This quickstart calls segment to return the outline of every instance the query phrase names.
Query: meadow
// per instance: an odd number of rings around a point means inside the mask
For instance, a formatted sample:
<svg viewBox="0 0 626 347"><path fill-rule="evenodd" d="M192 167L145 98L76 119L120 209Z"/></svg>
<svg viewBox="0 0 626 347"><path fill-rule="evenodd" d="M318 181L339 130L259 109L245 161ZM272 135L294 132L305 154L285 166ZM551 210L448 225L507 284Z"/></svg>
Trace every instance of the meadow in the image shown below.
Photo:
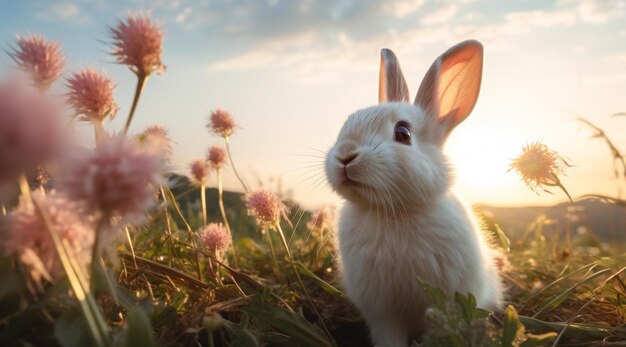
<svg viewBox="0 0 626 347"><path fill-rule="evenodd" d="M35 35L20 37L7 51L16 63L15 76L3 76L0 85L0 232L2 236L0 259L0 346L369 346L367 325L343 293L338 279L337 256L334 246L336 211L331 208L309 211L275 191L252 188L238 176L237 159L231 156L230 142L237 140L236 118L226 110L211 110L206 132L224 143L206 150L207 156L189 164L189 176L174 174L167 169L173 147L165 129L156 125L134 134L130 128L143 91L159 81L150 77L163 71L160 28L147 15L133 13L108 29L113 58L137 76L137 85L124 130L110 135L102 126L120 111L111 94L114 86L108 77L92 68L77 72L65 80L66 95L58 96L48 92L63 71L64 61L58 44ZM500 254L498 266L507 289L505 310L493 313L478 308L472 293L457 293L453 299L424 281L421 285L433 305L427 316L428 332L414 346L626 346L625 238L606 239L605 234L585 224L581 202L590 200L613 206L626 207L626 201L599 195L578 198L562 211L562 218L539 214L519 232L508 231L502 216L478 207L473 211ZM570 197L558 177L571 164L541 144L528 145L513 166L533 190L558 189ZM69 119L93 125L93 144L75 143ZM224 191L221 182L225 168L242 182L240 192ZM587 123L609 146L619 166L625 162L621 153L599 127Z"/></svg>

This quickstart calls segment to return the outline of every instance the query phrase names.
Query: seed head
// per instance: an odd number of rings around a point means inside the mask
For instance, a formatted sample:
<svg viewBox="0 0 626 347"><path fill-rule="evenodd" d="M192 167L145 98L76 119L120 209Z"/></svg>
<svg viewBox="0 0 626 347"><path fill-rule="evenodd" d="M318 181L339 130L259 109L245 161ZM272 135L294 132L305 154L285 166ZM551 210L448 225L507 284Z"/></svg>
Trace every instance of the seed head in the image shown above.
<svg viewBox="0 0 626 347"><path fill-rule="evenodd" d="M9 54L13 60L17 63L18 67L30 75L37 86L42 90L46 90L61 74L66 62L61 51L60 44L55 41L47 41L41 36L32 34L26 37L17 36L17 47L14 47Z"/></svg>
<svg viewBox="0 0 626 347"><path fill-rule="evenodd" d="M226 162L226 158L227 156L226 152L223 147L217 146L213 146L209 148L208 155L208 161L211 165L212 167L216 169L220 169Z"/></svg>
<svg viewBox="0 0 626 347"><path fill-rule="evenodd" d="M226 139L234 132L236 125L232 117L229 112L222 109L217 109L211 113L209 123L207 127L214 133Z"/></svg>
<svg viewBox="0 0 626 347"><path fill-rule="evenodd" d="M190 166L191 175L193 180L196 185L200 185L205 184L209 174L209 168L207 164L204 160L199 159L192 162Z"/></svg>
<svg viewBox="0 0 626 347"><path fill-rule="evenodd" d="M150 150L161 153L168 164L170 162L173 152L172 145L172 141L168 134L167 130L163 126L159 125L150 125L138 136L138 140L141 145Z"/></svg>
<svg viewBox="0 0 626 347"><path fill-rule="evenodd" d="M42 278L50 280L49 275L56 278L62 275L62 268L49 233L43 221L30 200L22 196L17 207L8 214L4 224L0 224L0 229L5 229L3 233L2 249L5 255L14 255L19 256L21 260L27 267L32 277L37 281ZM32 196L46 213L60 238L67 241L70 250L83 268L85 274L89 273L88 268L91 258L91 250L94 240L94 235L93 221L85 216L82 204L74 202L53 190L46 193L42 190L34 190Z"/></svg>
<svg viewBox="0 0 626 347"><path fill-rule="evenodd" d="M128 65L131 70L139 76L147 76L154 72L163 72L165 68L161 61L163 34L158 24L152 22L149 14L140 13L129 13L126 20L120 20L116 26L108 29L113 40L113 53L118 63Z"/></svg>
<svg viewBox="0 0 626 347"><path fill-rule="evenodd" d="M314 213L312 215L311 220L307 224L307 229L312 232L321 232L322 230L326 230L331 229L332 225L332 215L330 210L326 207L322 207Z"/></svg>
<svg viewBox="0 0 626 347"><path fill-rule="evenodd" d="M99 73L93 69L89 68L72 75L67 81L67 86L69 90L68 96L69 102L74 109L76 115L82 116L81 119L85 121L97 122L101 122L108 117L113 120L119 108L113 97L113 91L115 87L110 79L102 73Z"/></svg>
<svg viewBox="0 0 626 347"><path fill-rule="evenodd" d="M211 252L216 253L224 251L230 246L232 242L230 234L222 224L213 223L209 223L200 233L204 246L208 248Z"/></svg>
<svg viewBox="0 0 626 347"><path fill-rule="evenodd" d="M536 192L540 189L546 192L551 193L543 187L545 186L552 187L558 187L564 191L570 200L572 200L568 193L560 182L559 175L564 173L565 167L571 167L571 164L557 153L549 148L544 144L537 142L532 144L524 146L521 155L512 161L510 170L515 169L521 177L522 181L532 190Z"/></svg>
<svg viewBox="0 0 626 347"><path fill-rule="evenodd" d="M274 193L264 190L257 190L247 194L246 199L246 205L248 210L248 214L254 217L258 225L263 228L268 227L274 227L279 223L281 215L284 216L286 207Z"/></svg>
<svg viewBox="0 0 626 347"><path fill-rule="evenodd" d="M161 154L143 150L136 142L127 138L123 133L105 138L99 146L93 150L76 151L65 165L60 181L60 186L67 195L74 199L83 201L92 209L109 216L121 218L122 222L139 224L145 220L145 211L155 204L155 193L159 186L164 183L163 172L163 160Z"/></svg>

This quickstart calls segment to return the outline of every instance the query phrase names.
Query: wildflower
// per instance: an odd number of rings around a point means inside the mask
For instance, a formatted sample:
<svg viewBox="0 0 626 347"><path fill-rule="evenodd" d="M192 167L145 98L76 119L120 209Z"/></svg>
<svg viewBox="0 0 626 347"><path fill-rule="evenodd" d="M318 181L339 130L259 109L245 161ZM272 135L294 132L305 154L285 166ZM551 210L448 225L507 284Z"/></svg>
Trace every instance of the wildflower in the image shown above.
<svg viewBox="0 0 626 347"><path fill-rule="evenodd" d="M110 34L113 40L114 49L112 53L115 56L118 63L128 65L131 70L139 76L147 76L154 72L161 72L165 70L165 66L161 62L163 34L158 24L152 22L149 14L145 15L140 12L135 14L129 13L126 20L120 20L117 26L109 28Z"/></svg>
<svg viewBox="0 0 626 347"><path fill-rule="evenodd" d="M0 83L0 183L15 182L18 175L23 173L29 176L36 175L38 166L50 163L56 159L62 151L65 138L61 125L61 113L59 107L48 97L37 92L20 80L17 79Z"/></svg>
<svg viewBox="0 0 626 347"><path fill-rule="evenodd" d="M29 74L35 83L40 89L45 90L60 76L65 65L65 60L61 52L60 43L53 41L46 41L42 36L34 35L26 37L17 36L17 46L9 54L12 58L22 70Z"/></svg>
<svg viewBox="0 0 626 347"><path fill-rule="evenodd" d="M159 125L149 125L138 137L139 143L145 146L149 149L157 152L161 152L165 158L166 162L169 162L171 158L173 153L172 146L172 141L168 134L167 130L163 126Z"/></svg>
<svg viewBox="0 0 626 347"><path fill-rule="evenodd" d="M312 214L311 220L307 224L307 229L312 232L319 232L323 230L331 229L332 218L331 211L327 208L324 207L319 209L319 210Z"/></svg>
<svg viewBox="0 0 626 347"><path fill-rule="evenodd" d="M211 113L210 118L209 124L207 126L210 130L216 134L221 136L226 139L234 132L236 125L234 121L229 112L221 109L217 109Z"/></svg>
<svg viewBox="0 0 626 347"><path fill-rule="evenodd" d="M201 230L200 235L204 246L208 248L211 252L216 253L224 251L231 245L232 241L229 233L223 225L215 223L209 223L205 228Z"/></svg>
<svg viewBox="0 0 626 347"><path fill-rule="evenodd" d="M10 256L17 255L30 271L32 277L38 282L42 277L51 280L50 276L57 277L62 274L62 268L49 232L39 214L29 198L22 197L17 207L9 213L2 228L6 228L3 233L2 249L5 255ZM41 190L37 190L32 192L32 196L49 217L60 239L67 241L70 250L83 268L83 271L86 275L91 256L91 250L94 240L93 222L83 217L82 205L71 200L53 190L46 193Z"/></svg>
<svg viewBox="0 0 626 347"><path fill-rule="evenodd" d="M190 168L193 180L197 185L201 185L205 184L209 173L209 169L205 161L201 160L196 160L190 164Z"/></svg>
<svg viewBox="0 0 626 347"><path fill-rule="evenodd" d="M570 200L572 200L569 194L564 187L559 179L558 175L563 174L566 167L571 167L571 164L568 162L556 152L550 149L542 143L537 142L523 147L523 153L518 157L512 161L510 170L515 169L521 177L523 182L533 191L540 189L546 192L551 193L543 187L545 186L552 187L558 187L563 190Z"/></svg>
<svg viewBox="0 0 626 347"><path fill-rule="evenodd" d="M94 70L89 68L73 74L72 77L67 79L67 85L69 89L68 98L77 115L82 115L82 120L94 122L103 122L106 117L113 119L119 108L113 97L113 92L114 86L111 80L102 73L99 73Z"/></svg>
<svg viewBox="0 0 626 347"><path fill-rule="evenodd" d="M98 211L103 215L121 218L123 222L138 223L143 222L144 212L154 204L156 190L164 181L162 174L163 159L159 154L142 150L135 141L131 141L122 134L108 136L95 150L77 152L66 165L60 184L64 191L72 198L85 201L88 207Z"/></svg>
<svg viewBox="0 0 626 347"><path fill-rule="evenodd" d="M215 169L219 169L225 164L227 155L225 150L221 147L217 146L213 146L209 148L208 155L208 161Z"/></svg>
<svg viewBox="0 0 626 347"><path fill-rule="evenodd" d="M281 215L284 216L286 207L274 193L264 190L257 190L246 195L246 205L248 210L248 214L254 216L258 225L262 227L273 227L278 225Z"/></svg>

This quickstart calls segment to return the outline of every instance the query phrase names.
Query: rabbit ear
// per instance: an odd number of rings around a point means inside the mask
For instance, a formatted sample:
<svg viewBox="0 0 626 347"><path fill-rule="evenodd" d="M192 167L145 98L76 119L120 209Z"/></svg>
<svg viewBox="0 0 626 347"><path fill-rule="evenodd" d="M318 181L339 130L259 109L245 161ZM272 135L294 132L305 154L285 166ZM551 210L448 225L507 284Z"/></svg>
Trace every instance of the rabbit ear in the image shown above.
<svg viewBox="0 0 626 347"><path fill-rule="evenodd" d="M477 101L481 83L483 60L483 47L478 41L468 40L456 45L437 58L426 74L419 88L414 104L421 106L429 114L438 118L439 122L444 128L445 136L456 126L469 116Z"/></svg>
<svg viewBox="0 0 626 347"><path fill-rule="evenodd" d="M381 50L381 59L379 81L379 103L392 102L409 102L408 88L399 64L395 55L391 50L385 48Z"/></svg>

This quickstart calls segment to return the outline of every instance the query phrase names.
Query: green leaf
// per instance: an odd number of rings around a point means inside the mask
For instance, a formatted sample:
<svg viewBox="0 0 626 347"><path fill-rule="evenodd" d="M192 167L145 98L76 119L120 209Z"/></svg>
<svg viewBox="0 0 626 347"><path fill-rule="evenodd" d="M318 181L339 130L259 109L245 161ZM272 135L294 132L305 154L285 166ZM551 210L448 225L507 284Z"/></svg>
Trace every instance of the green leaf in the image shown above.
<svg viewBox="0 0 626 347"><path fill-rule="evenodd" d="M445 311L446 307L445 307L448 300L446 294L442 289L438 288L423 280L418 276L415 277L424 292L427 298L435 308Z"/></svg>
<svg viewBox="0 0 626 347"><path fill-rule="evenodd" d="M92 342L88 328L81 312L77 309L73 309L61 316L56 322L54 328L54 333L55 337L61 346L66 347L79 347L92 345Z"/></svg>
<svg viewBox="0 0 626 347"><path fill-rule="evenodd" d="M155 347L157 346L153 331L147 314L139 307L135 307L128 311L127 321L128 325L128 330L126 338L126 347L132 347L140 346L145 347Z"/></svg>
<svg viewBox="0 0 626 347"><path fill-rule="evenodd" d="M474 295L470 293L466 296L461 293L457 292L455 295L455 300L460 309L462 315L466 322L469 323L476 319L485 318L489 316L489 311L484 310L477 307L477 303L476 299Z"/></svg>
<svg viewBox="0 0 626 347"><path fill-rule="evenodd" d="M258 300L256 300L241 309L252 316L257 320L261 321L281 331L291 337L302 346L318 347L325 346L332 346L332 344L321 330L310 322L300 315Z"/></svg>
<svg viewBox="0 0 626 347"><path fill-rule="evenodd" d="M311 279L327 292L336 295L342 295L342 292L333 286L316 275L306 267L306 266L299 262L295 262L299 273Z"/></svg>
<svg viewBox="0 0 626 347"><path fill-rule="evenodd" d="M510 305L506 307L504 319L503 333L501 341L501 347L510 347L514 346L513 343L524 331L524 327L521 323L517 312L513 306Z"/></svg>
<svg viewBox="0 0 626 347"><path fill-rule="evenodd" d="M508 252L510 252L510 247L511 243L510 240L505 233L498 224L495 224L495 228L494 233L495 233L499 243L502 248Z"/></svg>
<svg viewBox="0 0 626 347"><path fill-rule="evenodd" d="M227 321L223 324L229 336L230 342L229 346L238 347L261 347L258 336L251 330L245 328L237 324Z"/></svg>

